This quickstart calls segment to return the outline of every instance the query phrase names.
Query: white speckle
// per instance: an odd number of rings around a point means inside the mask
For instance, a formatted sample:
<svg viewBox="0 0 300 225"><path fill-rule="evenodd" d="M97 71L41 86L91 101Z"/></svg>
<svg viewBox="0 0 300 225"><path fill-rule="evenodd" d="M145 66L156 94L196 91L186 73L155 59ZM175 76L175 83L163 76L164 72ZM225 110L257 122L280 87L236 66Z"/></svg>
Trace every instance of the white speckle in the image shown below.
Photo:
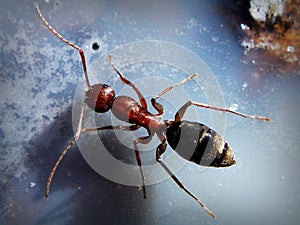
<svg viewBox="0 0 300 225"><path fill-rule="evenodd" d="M203 26L202 25L199 29L199 31L200 33L208 31L207 30L207 28Z"/></svg>
<svg viewBox="0 0 300 225"><path fill-rule="evenodd" d="M183 36L184 34L185 33L176 28L175 31L176 35L179 36Z"/></svg>
<svg viewBox="0 0 300 225"><path fill-rule="evenodd" d="M255 46L254 41L252 40L243 40L241 44L241 46L242 46L248 51L254 48Z"/></svg>
<svg viewBox="0 0 300 225"><path fill-rule="evenodd" d="M294 50L294 46L288 46L286 50L288 52L294 52L295 48Z"/></svg>
<svg viewBox="0 0 300 225"><path fill-rule="evenodd" d="M36 183L32 182L30 182L30 187L32 188L36 186Z"/></svg>
<svg viewBox="0 0 300 225"><path fill-rule="evenodd" d="M241 29L244 30L250 30L249 26L245 24L240 24Z"/></svg>
<svg viewBox="0 0 300 225"><path fill-rule="evenodd" d="M188 29L192 29L193 27L197 26L197 20L193 18L189 19L191 20L186 21L186 25L184 27Z"/></svg>
<svg viewBox="0 0 300 225"><path fill-rule="evenodd" d="M212 37L212 41L216 42L220 39L218 37L214 36Z"/></svg>
<svg viewBox="0 0 300 225"><path fill-rule="evenodd" d="M236 111L238 109L239 105L234 103L230 105L229 110L234 111Z"/></svg>
<svg viewBox="0 0 300 225"><path fill-rule="evenodd" d="M245 81L242 85L242 90L243 90L248 87L248 85Z"/></svg>

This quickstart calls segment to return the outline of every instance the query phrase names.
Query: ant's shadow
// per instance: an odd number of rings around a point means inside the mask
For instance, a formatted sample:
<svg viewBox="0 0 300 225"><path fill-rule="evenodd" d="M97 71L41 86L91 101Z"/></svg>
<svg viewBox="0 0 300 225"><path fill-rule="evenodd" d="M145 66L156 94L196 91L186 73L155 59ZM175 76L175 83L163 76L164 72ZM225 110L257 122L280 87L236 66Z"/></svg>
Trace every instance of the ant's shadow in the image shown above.
<svg viewBox="0 0 300 225"><path fill-rule="evenodd" d="M124 224L124 222L132 224L138 224L145 219L143 211L147 211L148 217L150 213L151 201L143 199L141 191L138 191L136 187L125 186L112 182L104 178L94 171L84 160L75 144L69 152L65 156L58 168L51 183L49 198L46 200L44 196L46 182L50 171L62 151L73 137L71 108L62 113L38 138L30 141L28 148L29 153L26 162L26 167L35 174L36 186L32 201L40 202L44 209L40 211L40 215L35 216L36 219L35 224L116 224ZM110 138L108 134L107 138Z"/></svg>

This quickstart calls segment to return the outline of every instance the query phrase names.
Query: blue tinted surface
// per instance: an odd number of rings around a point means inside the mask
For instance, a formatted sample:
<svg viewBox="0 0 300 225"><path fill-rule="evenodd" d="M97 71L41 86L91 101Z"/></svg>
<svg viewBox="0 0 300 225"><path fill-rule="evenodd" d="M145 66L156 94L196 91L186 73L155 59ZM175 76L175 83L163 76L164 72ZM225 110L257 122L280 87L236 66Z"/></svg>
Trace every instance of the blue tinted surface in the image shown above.
<svg viewBox="0 0 300 225"><path fill-rule="evenodd" d="M151 39L169 41L180 45L192 51L207 63L215 75L223 91L227 107L238 105L238 110L246 113L264 115L272 118L271 123L249 120L231 115L227 115L227 124L224 136L236 153L237 166L226 169L205 169L189 164L177 174L189 190L198 196L218 216L214 221L194 201L178 188L172 180L147 187L148 199L144 201L141 191L134 187L120 185L107 180L92 170L84 160L75 146L61 164L53 181L50 198L45 201L44 188L48 174L58 156L73 135L72 120L72 102L76 87L83 79L78 53L54 37L46 28L42 26L33 9L33 1L0 1L0 55L1 74L0 91L1 95L0 140L0 224L299 224L299 189L298 172L300 168L298 143L299 123L299 70L292 74L278 75L276 71L267 75L256 66L243 63L243 51L227 23L218 13L219 6L213 1L111 1L59 1L47 0L39 2L40 9L51 24L60 32L85 50L88 64L92 64L102 55L121 45L131 42ZM203 118L200 122L210 125L209 112L203 109L198 109ZM205 101L199 90L190 92L194 101ZM97 52L90 48L95 41L100 42L100 48Z"/></svg>

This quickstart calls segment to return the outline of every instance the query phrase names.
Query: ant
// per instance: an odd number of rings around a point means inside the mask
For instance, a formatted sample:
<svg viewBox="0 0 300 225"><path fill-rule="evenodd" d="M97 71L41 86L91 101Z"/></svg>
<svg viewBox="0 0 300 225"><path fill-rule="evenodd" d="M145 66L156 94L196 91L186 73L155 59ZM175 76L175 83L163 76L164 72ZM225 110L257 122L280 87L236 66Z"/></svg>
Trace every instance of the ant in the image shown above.
<svg viewBox="0 0 300 225"><path fill-rule="evenodd" d="M243 114L226 108L221 108L191 101L186 102L177 112L173 120L162 120L161 117L164 111L163 106L157 102L157 99L169 92L174 88L181 85L197 76L197 72L193 74L176 84L168 87L151 99L152 104L157 113L153 114L148 111L147 103L144 97L137 87L130 81L126 79L122 73L114 66L112 55L109 55L109 61L112 68L116 73L124 84L129 85L134 90L138 97L139 103L129 96L115 96L115 92L112 87L101 83L90 85L84 53L82 49L65 38L61 35L52 27L48 23L41 13L36 2L34 5L37 15L50 32L66 44L77 50L80 55L86 83L88 89L85 94L85 100L81 108L78 127L74 137L69 144L63 151L53 167L47 180L45 192L45 197L48 198L50 186L55 172L58 166L65 155L77 141L82 133L90 131L108 130L114 129L128 131L138 130L141 126L147 130L148 135L137 138L133 142L136 160L141 174L142 182L143 197L146 199L145 177L143 172L141 159L138 147L138 144L145 144L149 143L154 135L156 134L161 143L157 146L156 153L156 160L170 176L176 184L195 200L213 219L215 216L200 200L200 199L190 192L172 172L162 160L162 156L165 152L167 147L167 143L183 158L199 165L215 167L227 167L236 164L234 155L231 149L225 140L221 136L211 129L200 123L181 120L189 106L194 106L201 107L219 111L232 113L242 117L260 120L271 121L266 117ZM122 121L128 122L133 125L127 126L120 126L113 125L101 127L87 128L82 128L83 117L86 105L97 113L104 113L111 110L114 116ZM187 137L180 139L183 130ZM186 154L188 150L190 154Z"/></svg>

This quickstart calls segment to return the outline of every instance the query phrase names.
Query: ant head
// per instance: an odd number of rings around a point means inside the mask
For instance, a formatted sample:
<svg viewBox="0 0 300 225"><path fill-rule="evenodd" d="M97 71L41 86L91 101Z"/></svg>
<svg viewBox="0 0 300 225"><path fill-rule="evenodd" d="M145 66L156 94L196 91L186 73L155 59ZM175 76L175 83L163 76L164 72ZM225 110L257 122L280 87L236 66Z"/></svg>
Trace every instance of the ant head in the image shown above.
<svg viewBox="0 0 300 225"><path fill-rule="evenodd" d="M115 93L113 89L109 86L105 84L96 84L92 86L91 86L87 92L86 90L85 97L85 101L89 108L93 110L98 113L102 113L106 112L111 109L115 97Z"/></svg>

